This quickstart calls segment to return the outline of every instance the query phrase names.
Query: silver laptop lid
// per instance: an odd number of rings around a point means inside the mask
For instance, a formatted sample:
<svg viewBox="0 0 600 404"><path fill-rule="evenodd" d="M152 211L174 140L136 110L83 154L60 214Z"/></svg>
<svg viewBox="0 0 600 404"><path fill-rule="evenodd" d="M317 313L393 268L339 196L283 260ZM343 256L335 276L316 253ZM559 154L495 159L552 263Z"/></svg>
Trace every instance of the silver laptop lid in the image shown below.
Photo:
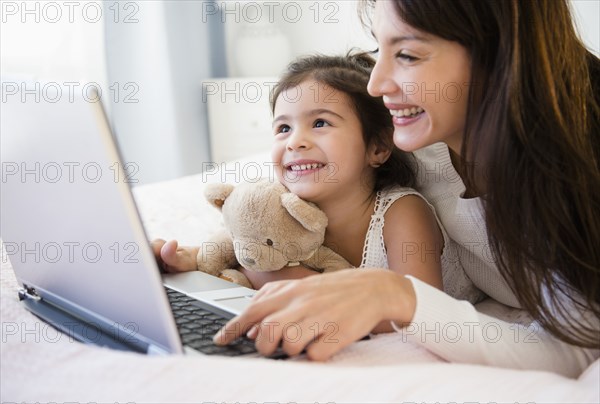
<svg viewBox="0 0 600 404"><path fill-rule="evenodd" d="M2 175L0 236L3 240L6 255L10 260L19 282L47 301L93 322L111 324L118 323L124 332L150 345L150 351L182 352L181 344L162 284L159 271L149 246L129 188L138 167L134 162L124 163L120 159L96 91L87 87L86 92L56 86L44 87L48 91L42 96L32 93L33 85L20 84L30 91L3 92L0 124Z"/></svg>

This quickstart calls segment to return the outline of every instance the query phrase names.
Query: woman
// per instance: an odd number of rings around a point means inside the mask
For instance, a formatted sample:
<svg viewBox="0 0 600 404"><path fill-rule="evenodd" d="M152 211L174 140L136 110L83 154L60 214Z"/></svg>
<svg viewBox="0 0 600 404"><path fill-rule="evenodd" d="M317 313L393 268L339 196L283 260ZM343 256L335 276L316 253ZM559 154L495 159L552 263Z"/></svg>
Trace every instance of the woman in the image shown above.
<svg viewBox="0 0 600 404"><path fill-rule="evenodd" d="M214 336L217 343L226 343L247 332L262 353L270 353L281 343L284 350L294 354L305 348L309 358L324 360L370 331L380 321L388 319L396 330L447 360L519 368L552 370L574 378L599 356L600 280L600 61L586 50L576 35L566 1L488 1L400 0L363 3L363 11L373 10L372 31L379 45L379 57L369 84L370 94L383 97L395 123L394 144L402 150L415 152L419 167L418 189L435 206L446 230L461 249L459 258L466 273L483 292L506 306L524 309L534 321L522 326L478 313L471 304L454 299L416 279L380 269L345 271L302 279L268 283L257 294L252 306ZM288 323L296 323L311 337L288 341L281 336Z"/></svg>

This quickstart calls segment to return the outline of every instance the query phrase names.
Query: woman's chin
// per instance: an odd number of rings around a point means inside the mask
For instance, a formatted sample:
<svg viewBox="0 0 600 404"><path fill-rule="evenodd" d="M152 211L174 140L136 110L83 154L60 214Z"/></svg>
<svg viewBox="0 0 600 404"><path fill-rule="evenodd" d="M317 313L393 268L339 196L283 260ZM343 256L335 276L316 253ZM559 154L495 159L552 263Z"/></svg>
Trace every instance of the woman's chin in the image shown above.
<svg viewBox="0 0 600 404"><path fill-rule="evenodd" d="M430 145L434 143L429 135L423 131L409 131L405 129L400 129L396 128L394 132L393 139L394 145L399 149L406 152L413 152L422 148Z"/></svg>

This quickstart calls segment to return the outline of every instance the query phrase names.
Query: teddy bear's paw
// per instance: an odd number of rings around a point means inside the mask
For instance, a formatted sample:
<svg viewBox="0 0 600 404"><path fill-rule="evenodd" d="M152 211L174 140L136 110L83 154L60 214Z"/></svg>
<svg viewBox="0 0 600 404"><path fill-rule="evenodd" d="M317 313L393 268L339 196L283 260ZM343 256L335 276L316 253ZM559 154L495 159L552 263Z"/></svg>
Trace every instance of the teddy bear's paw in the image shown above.
<svg viewBox="0 0 600 404"><path fill-rule="evenodd" d="M230 282L235 283L233 278L227 276L223 274L222 273L219 277L222 279L223 279Z"/></svg>
<svg viewBox="0 0 600 404"><path fill-rule="evenodd" d="M230 282L238 284L241 286L247 287L252 289L253 287L252 285L245 275L238 271L233 269L227 269L222 271L219 277Z"/></svg>

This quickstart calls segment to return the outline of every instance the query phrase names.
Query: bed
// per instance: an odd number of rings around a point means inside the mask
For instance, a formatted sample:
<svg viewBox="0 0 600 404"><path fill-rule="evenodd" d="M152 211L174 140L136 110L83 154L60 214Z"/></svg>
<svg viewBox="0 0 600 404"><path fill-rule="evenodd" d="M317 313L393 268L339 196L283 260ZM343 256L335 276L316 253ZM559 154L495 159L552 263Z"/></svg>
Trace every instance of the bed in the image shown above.
<svg viewBox="0 0 600 404"><path fill-rule="evenodd" d="M93 402L178 403L197 402L230 403L236 402L319 403L479 402L600 403L600 362L596 361L576 379L569 379L549 372L516 370L461 364L448 363L419 346L403 341L400 334L386 334L353 344L325 363L312 363L301 357L291 361L197 356L147 356L110 350L78 343L59 333L27 312L18 302L16 281L10 263L3 253L1 269L1 314L2 332L0 374L1 402ZM205 183L251 181L265 175L271 175L265 156L256 156L225 166L212 166L204 173L164 182L134 187L134 194L149 237L176 238L183 244L197 243L220 227L220 214L203 200L202 189Z"/></svg>

